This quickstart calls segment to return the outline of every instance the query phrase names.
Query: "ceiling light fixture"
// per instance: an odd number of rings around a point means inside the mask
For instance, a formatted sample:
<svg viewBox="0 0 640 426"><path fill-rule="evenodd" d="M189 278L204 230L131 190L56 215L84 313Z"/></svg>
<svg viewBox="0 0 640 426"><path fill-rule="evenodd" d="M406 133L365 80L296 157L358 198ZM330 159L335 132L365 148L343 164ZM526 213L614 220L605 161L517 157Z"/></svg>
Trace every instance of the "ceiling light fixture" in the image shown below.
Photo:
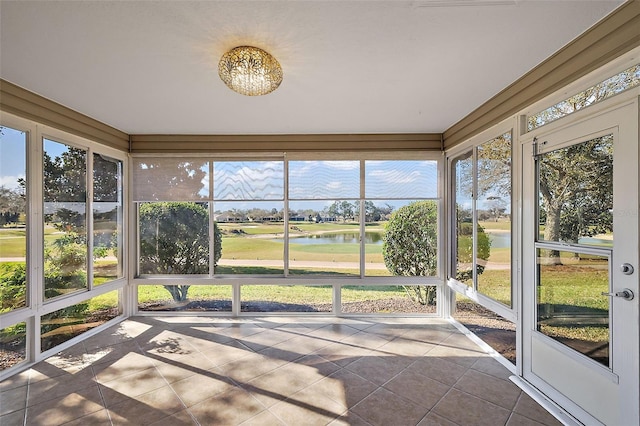
<svg viewBox="0 0 640 426"><path fill-rule="evenodd" d="M241 46L233 48L222 56L218 65L219 76L228 87L238 93L249 96L254 96L265 95L278 88L282 81L283 77L282 68L276 59L269 53L259 48L250 46Z"/></svg>

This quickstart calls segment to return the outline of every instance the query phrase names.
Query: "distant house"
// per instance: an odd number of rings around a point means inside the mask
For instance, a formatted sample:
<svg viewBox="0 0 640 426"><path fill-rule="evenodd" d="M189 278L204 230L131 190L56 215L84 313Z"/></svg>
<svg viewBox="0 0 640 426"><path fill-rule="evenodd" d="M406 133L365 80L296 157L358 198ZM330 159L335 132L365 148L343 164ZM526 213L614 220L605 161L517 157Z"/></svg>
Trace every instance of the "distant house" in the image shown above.
<svg viewBox="0 0 640 426"><path fill-rule="evenodd" d="M214 221L224 223L238 223L247 222L248 218L245 216L240 216L232 215L227 213L224 213L220 214L214 215Z"/></svg>

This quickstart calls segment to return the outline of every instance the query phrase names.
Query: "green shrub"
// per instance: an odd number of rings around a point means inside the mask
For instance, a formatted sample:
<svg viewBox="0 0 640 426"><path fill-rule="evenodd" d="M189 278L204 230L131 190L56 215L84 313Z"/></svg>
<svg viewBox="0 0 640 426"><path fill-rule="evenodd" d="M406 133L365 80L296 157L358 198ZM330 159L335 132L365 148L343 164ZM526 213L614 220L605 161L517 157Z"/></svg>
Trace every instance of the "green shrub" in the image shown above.
<svg viewBox="0 0 640 426"><path fill-rule="evenodd" d="M2 263L0 266L0 297L1 305L0 312L6 312L26 306L26 265L22 263Z"/></svg>
<svg viewBox="0 0 640 426"><path fill-rule="evenodd" d="M473 225L469 222L463 222L458 224L457 231L457 262L465 264L472 265L473 259ZM479 223L477 226L477 255L479 259L488 260L490 256L491 246L491 241L488 235ZM457 272L456 279L463 281L472 280L472 269ZM476 273L479 275L484 272L484 266L476 263Z"/></svg>
<svg viewBox="0 0 640 426"><path fill-rule="evenodd" d="M209 270L209 233L205 231L209 228L209 217L208 210L202 203L186 202L143 203L139 209L140 251L139 255L140 269L141 274L207 274ZM183 301L187 299L189 285L173 285L164 287L170 293L175 301ZM214 221L214 267L222 255L222 234Z"/></svg>
<svg viewBox="0 0 640 426"><path fill-rule="evenodd" d="M436 201L418 201L402 207L392 214L385 228L385 233L383 239L383 256L386 267L393 275L404 276L434 276L437 271L438 249L437 243L438 235L438 210ZM403 286L412 299L423 305L432 305L436 303L436 286L419 286Z"/></svg>

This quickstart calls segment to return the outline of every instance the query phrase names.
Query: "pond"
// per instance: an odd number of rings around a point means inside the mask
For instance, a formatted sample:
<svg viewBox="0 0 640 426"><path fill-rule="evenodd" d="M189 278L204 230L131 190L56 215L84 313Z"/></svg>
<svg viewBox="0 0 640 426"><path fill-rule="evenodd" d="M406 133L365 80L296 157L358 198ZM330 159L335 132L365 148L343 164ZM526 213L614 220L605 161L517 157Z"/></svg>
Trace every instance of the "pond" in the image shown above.
<svg viewBox="0 0 640 426"><path fill-rule="evenodd" d="M360 235L359 233L349 232L343 233L326 233L315 235L308 235L290 238L290 244L358 244ZM365 232L365 244L382 244L382 240L383 234L376 232ZM275 239L271 241L283 242L283 239Z"/></svg>
<svg viewBox="0 0 640 426"><path fill-rule="evenodd" d="M487 232L491 241L491 248L509 248L511 245L511 232ZM578 244L588 245L605 246L612 247L612 239L601 238L591 237L583 237L578 240Z"/></svg>

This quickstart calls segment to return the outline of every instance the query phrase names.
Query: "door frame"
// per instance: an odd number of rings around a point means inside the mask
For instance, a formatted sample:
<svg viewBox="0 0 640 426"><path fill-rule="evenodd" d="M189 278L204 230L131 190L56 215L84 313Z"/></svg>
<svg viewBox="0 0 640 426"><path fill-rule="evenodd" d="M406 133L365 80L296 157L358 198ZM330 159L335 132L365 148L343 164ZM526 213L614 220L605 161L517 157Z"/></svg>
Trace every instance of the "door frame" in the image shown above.
<svg viewBox="0 0 640 426"><path fill-rule="evenodd" d="M640 389L638 353L640 349L638 276L640 269L638 250L638 136L638 92L632 91L589 108L572 116L531 132L521 137L522 191L522 272L521 279L522 335L520 348L523 378L560 406L576 419L585 424L638 424L640 420L639 395ZM536 331L536 260L534 243L538 230L535 214L537 207L534 139L543 141L547 138L561 138L558 148L572 140L587 140L591 134L595 136L616 128L617 136L614 148L614 170L635 170L635 174L614 172L614 233L619 236L612 254L610 271L615 292L624 287L631 288L637 296L634 300L612 299L611 316L633 318L631 324L621 328L611 321L611 370L569 350L559 349L556 342ZM599 386L592 398L585 399L586 392L579 392L585 381L585 374L593 375L593 383ZM553 375L553 370L560 368L575 371L566 383ZM624 262L632 263L637 271L634 275L626 276L620 272L619 267ZM581 406L604 411L600 421ZM632 259L618 259L618 252L632 252ZM563 391L557 388L570 384L579 389ZM625 146L625 155L616 154L616 146ZM623 232L615 225L622 220L627 224ZM636 197L625 197L630 191Z"/></svg>

